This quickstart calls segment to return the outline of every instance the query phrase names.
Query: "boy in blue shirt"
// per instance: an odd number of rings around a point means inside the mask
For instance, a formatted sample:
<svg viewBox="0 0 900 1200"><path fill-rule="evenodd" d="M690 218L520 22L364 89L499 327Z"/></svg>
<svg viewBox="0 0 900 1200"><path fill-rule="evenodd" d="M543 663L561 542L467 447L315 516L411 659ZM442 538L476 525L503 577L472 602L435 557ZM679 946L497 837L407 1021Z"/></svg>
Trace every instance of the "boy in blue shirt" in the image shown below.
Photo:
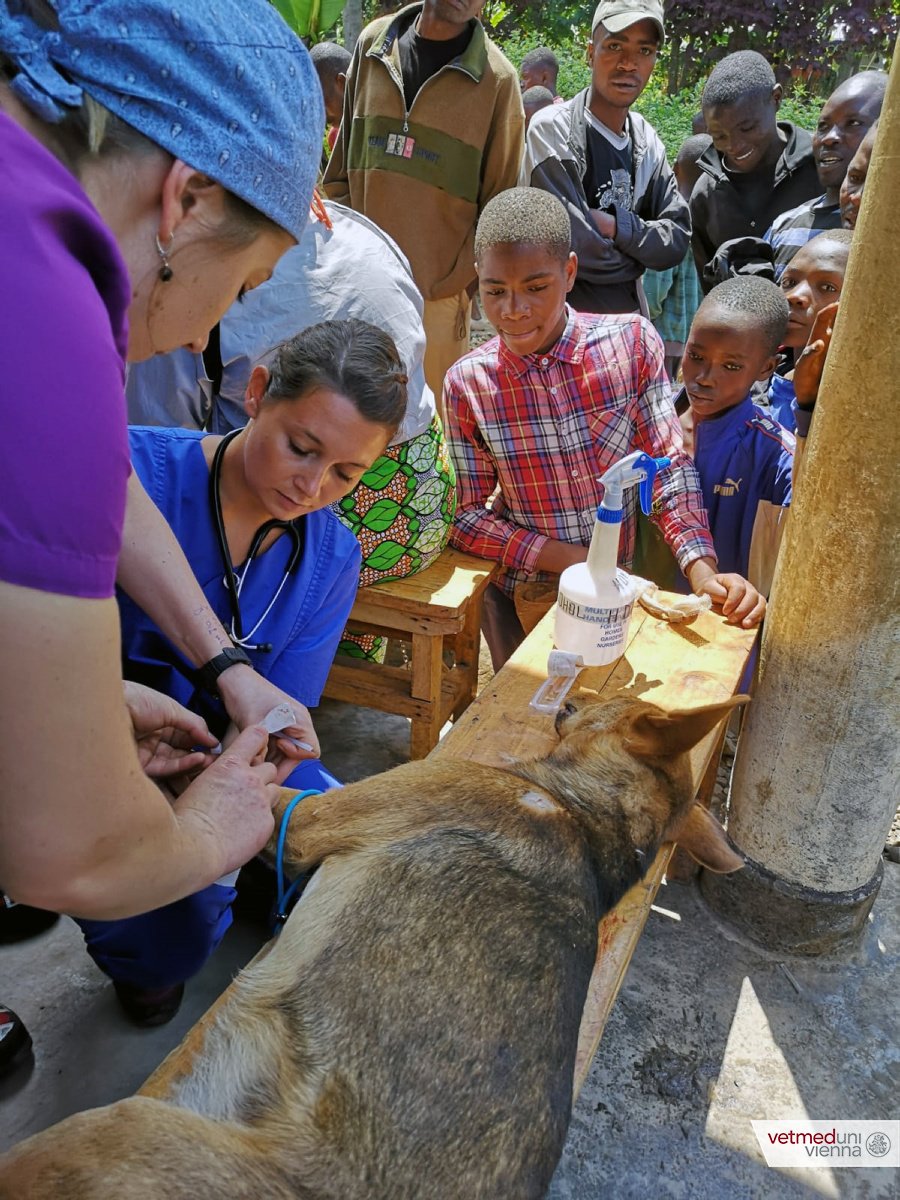
<svg viewBox="0 0 900 1200"><path fill-rule="evenodd" d="M781 274L780 285L789 306L790 316L782 348L790 352L785 361L772 376L768 389L769 415L792 433L798 429L793 378L793 366L808 343L818 313L824 308L838 301L842 290L853 234L851 230L835 229L819 233L798 250Z"/></svg>
<svg viewBox="0 0 900 1200"><path fill-rule="evenodd" d="M754 383L772 375L788 323L790 306L776 284L756 276L737 276L715 287L702 303L691 326L682 363L684 389L694 422L694 457L721 571L740 573L767 596L784 527L785 510L790 503L794 437L755 404L751 392Z"/></svg>

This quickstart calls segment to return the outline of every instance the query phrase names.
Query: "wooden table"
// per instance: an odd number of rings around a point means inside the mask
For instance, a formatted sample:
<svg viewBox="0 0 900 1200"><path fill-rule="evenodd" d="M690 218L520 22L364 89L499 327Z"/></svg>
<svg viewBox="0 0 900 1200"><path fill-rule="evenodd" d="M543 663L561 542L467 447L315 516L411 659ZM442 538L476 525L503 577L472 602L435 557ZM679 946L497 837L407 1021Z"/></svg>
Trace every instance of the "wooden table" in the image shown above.
<svg viewBox="0 0 900 1200"><path fill-rule="evenodd" d="M721 617L705 612L690 626L670 626L634 606L625 654L615 665L583 671L572 694L600 698L626 687L666 709L697 707L726 699L736 692L757 634L728 626ZM510 757L529 758L544 756L556 743L552 717L529 709L530 699L546 675L547 656L552 646L552 612L541 622L497 676L488 684L431 754L503 766ZM644 880L629 891L600 924L598 954L583 1015L575 1075L576 1096L584 1082L626 970L672 853L671 845L663 848ZM146 1082L140 1094L165 1098L175 1080L187 1074L213 1013L228 996L227 990ZM690 752L694 780L698 786L718 751L721 735L715 730Z"/></svg>

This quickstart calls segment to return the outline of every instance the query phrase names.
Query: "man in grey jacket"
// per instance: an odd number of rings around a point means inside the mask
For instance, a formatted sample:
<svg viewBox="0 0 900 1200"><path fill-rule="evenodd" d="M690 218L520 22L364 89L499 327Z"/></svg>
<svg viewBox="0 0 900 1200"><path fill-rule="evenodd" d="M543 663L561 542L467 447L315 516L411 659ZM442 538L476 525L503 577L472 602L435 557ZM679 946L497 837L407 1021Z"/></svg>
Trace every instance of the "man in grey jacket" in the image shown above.
<svg viewBox="0 0 900 1200"><path fill-rule="evenodd" d="M689 208L678 190L662 144L652 126L629 109L649 81L664 36L663 7L660 0L601 0L594 13L588 51L593 76L589 87L564 104L543 109L534 116L528 131L521 183L554 193L569 210L578 269L570 300L576 310L604 313L645 311L640 279L645 269L666 269L678 265L686 255L691 231Z"/></svg>

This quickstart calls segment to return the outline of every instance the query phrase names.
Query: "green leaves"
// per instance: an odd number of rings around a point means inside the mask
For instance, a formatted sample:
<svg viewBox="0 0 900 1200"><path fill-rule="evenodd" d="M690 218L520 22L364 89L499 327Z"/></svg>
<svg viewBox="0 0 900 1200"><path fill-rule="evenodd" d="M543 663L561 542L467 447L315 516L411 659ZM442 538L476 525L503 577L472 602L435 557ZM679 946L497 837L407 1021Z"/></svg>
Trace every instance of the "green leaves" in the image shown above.
<svg viewBox="0 0 900 1200"><path fill-rule="evenodd" d="M394 541L389 540L378 545L365 559L363 565L377 571L390 571L407 552L406 547Z"/></svg>
<svg viewBox="0 0 900 1200"><path fill-rule="evenodd" d="M442 522L437 522L425 528L416 542L416 548L425 556L442 545L449 535L448 527Z"/></svg>
<svg viewBox="0 0 900 1200"><path fill-rule="evenodd" d="M270 0L289 26L301 37L316 41L335 24L343 11L345 0Z"/></svg>
<svg viewBox="0 0 900 1200"><path fill-rule="evenodd" d="M482 21L492 29L494 29L511 14L512 10L509 4L502 0L488 0L482 12Z"/></svg>
<svg viewBox="0 0 900 1200"><path fill-rule="evenodd" d="M417 438L406 445L406 462L410 469L420 475L425 473L435 463L437 452L437 444L431 439Z"/></svg>
<svg viewBox="0 0 900 1200"><path fill-rule="evenodd" d="M438 509L443 498L446 488L444 481L439 478L434 478L426 481L418 488L408 502L407 508L419 514L426 515Z"/></svg>
<svg viewBox="0 0 900 1200"><path fill-rule="evenodd" d="M381 491L391 482L400 468L398 462L382 455L363 475L362 484L374 491Z"/></svg>
<svg viewBox="0 0 900 1200"><path fill-rule="evenodd" d="M385 498L375 502L367 511L362 518L362 526L374 532L383 532L390 528L400 511L400 506L393 500Z"/></svg>

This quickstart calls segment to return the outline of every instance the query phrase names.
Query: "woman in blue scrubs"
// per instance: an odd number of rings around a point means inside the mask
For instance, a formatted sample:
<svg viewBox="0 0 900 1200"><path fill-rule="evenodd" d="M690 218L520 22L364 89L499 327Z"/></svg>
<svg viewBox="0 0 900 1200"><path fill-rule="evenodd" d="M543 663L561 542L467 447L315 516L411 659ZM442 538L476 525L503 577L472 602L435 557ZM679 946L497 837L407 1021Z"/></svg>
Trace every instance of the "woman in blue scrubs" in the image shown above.
<svg viewBox="0 0 900 1200"><path fill-rule="evenodd" d="M282 345L270 371L260 366L252 372L244 403L250 423L224 438L195 430L131 427L130 438L133 469L173 530L213 610L262 675L311 708L317 705L357 590L360 566L360 544L327 507L352 490L395 434L406 409L406 377L391 336L364 321L348 320L314 325ZM139 1024L160 1024L176 1013L186 979L200 969L231 923L234 876L171 905L137 917L114 921L80 921L90 954L112 981L124 1009ZM124 677L155 687L203 716L216 736L225 737L229 720L218 696L205 691L194 669L146 614L120 593ZM318 760L305 760L284 782L288 788L324 790L338 784Z"/></svg>

